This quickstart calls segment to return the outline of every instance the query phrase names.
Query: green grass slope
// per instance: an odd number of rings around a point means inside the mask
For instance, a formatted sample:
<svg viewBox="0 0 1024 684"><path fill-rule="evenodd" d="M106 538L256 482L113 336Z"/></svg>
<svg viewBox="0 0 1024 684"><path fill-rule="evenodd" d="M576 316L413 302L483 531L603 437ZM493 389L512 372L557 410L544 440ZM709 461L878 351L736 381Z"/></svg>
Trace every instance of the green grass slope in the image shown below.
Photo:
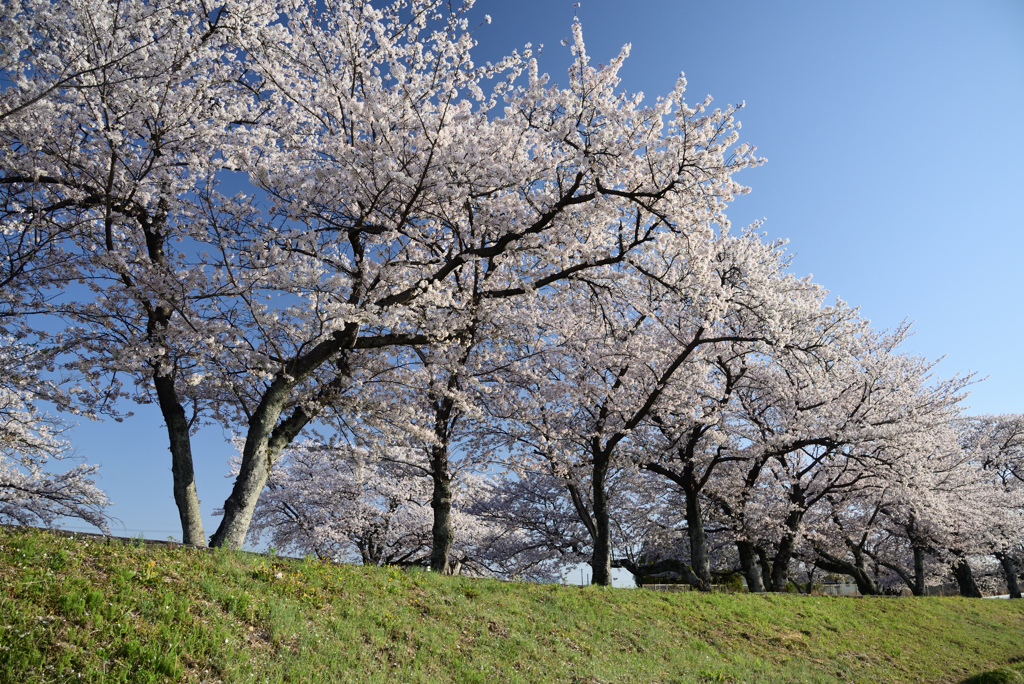
<svg viewBox="0 0 1024 684"><path fill-rule="evenodd" d="M442 682L502 684L509 682L637 683L740 682L957 682L987 670L982 681L1014 681L1024 657L1024 602L949 599L860 599L766 595L667 593L450 578L389 568L369 568L270 558L256 555L77 540L37 531L0 528L0 682Z"/></svg>

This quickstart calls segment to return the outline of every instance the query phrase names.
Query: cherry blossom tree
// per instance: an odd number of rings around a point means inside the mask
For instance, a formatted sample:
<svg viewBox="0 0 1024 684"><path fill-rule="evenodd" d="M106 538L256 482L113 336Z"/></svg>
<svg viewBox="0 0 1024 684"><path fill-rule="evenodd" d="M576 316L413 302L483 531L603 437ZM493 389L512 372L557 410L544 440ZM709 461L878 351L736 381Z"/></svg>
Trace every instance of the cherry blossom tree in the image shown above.
<svg viewBox="0 0 1024 684"><path fill-rule="evenodd" d="M821 345L820 330L822 320L830 321L834 315L830 308L821 306L825 291L807 281L798 280L783 273L788 261L782 256L781 243L763 245L752 233L739 238L725 238L715 259L716 296L725 303L725 313L717 324L719 343L703 349L697 373L682 382L673 382L660 406L653 409L646 434L634 457L639 466L668 480L680 491L684 504L691 570L701 588L712 582L707 537L704 528L704 492L723 465L748 463L752 454L741 446L747 442L738 428L732 407L737 389L746 385L748 359L765 360L797 348L811 354Z"/></svg>
<svg viewBox="0 0 1024 684"><path fill-rule="evenodd" d="M988 519L979 523L980 529L974 534L988 539L993 554L1000 563L1011 598L1021 598L1018 576L1024 544L1024 415L1018 414L986 415L967 418L962 424L962 444L989 487L981 489L972 506L976 514L983 511L989 513Z"/></svg>
<svg viewBox="0 0 1024 684"><path fill-rule="evenodd" d="M49 526L65 517L79 518L108 533L108 517L102 510L110 504L103 492L94 485L98 466L79 464L61 473L48 472L48 461L61 461L74 457L70 446L62 436L67 426L60 420L40 410L38 403L43 400L67 401L60 389L39 377L39 372L48 362L47 353L5 336L0 338L0 462L0 521L25 525L38 524Z"/></svg>
<svg viewBox="0 0 1024 684"><path fill-rule="evenodd" d="M229 147L236 122L252 109L246 99L253 93L244 81L245 68L236 58L239 37L276 17L265 3L236 3L215 9L201 2L86 2L25 2L4 17L4 74L13 84L0 99L0 187L5 237L13 224L36 245L59 244L67 257L60 270L48 273L50 289L66 287L49 311L69 319L75 327L67 337L81 340L75 364L93 386L78 393L81 402L99 411L127 393L146 403L156 399L163 413L170 443L175 494L186 543L205 545L194 479L189 434L198 414L187 415L195 393L186 391L195 365L192 353L216 337L188 305L211 295L203 270L190 261L188 241L206 241L201 222L194 222L188 194L216 171ZM135 392L124 392L116 376L133 377L140 385Z"/></svg>
<svg viewBox="0 0 1024 684"><path fill-rule="evenodd" d="M826 497L828 505L810 514L805 534L815 552L809 557L822 569L854 576L863 594L904 583L914 595L925 595L927 583L947 581L951 572L964 596L981 596L974 569L1013 544L1018 535L1019 505L986 465L1010 439L988 439L999 431L1000 420L992 417L962 418L954 412L922 431L905 430L903 438L885 447L895 452L876 469L868 485ZM868 558L874 566L869 573ZM1003 437L1014 434L1010 428ZM1008 579L1012 594L1014 584Z"/></svg>
<svg viewBox="0 0 1024 684"><path fill-rule="evenodd" d="M493 480L486 496L481 497L472 505L471 512L487 523L494 532L492 546L502 549L499 558L519 558L520 575L531 573L535 567L543 568L543 573L557 577L569 566L587 562L592 554L592 537L577 513L564 479L542 472L505 470Z"/></svg>
<svg viewBox="0 0 1024 684"><path fill-rule="evenodd" d="M448 553L456 540L452 520L454 471L484 465L487 460L487 449L475 439L481 414L479 407L486 399L486 389L481 382L495 366L505 363L505 352L510 346L496 341L508 333L508 326L488 316L495 313L478 297L476 308L456 337L450 342L396 347L389 356L394 359L397 372L390 375L379 375L373 383L364 385L361 395L377 394L374 398L361 398L362 403L375 402L380 406L402 406L405 410L398 412L385 410L364 414L362 423L375 427L381 439L391 442L400 441L427 454L428 462L427 472L432 482L431 507L433 515L430 565L434 571L449 575L452 569ZM473 277L468 286L473 287L480 283L480 277Z"/></svg>
<svg viewBox="0 0 1024 684"><path fill-rule="evenodd" d="M646 316L611 303L603 312L585 299L568 296L553 312L568 329L546 329L542 336L560 335L559 345L544 354L528 354L532 366L519 368L509 399L516 405L508 414L512 419L510 447L524 460L532 458L540 469L546 461L553 474L564 481L579 518L591 537L593 582L605 586L611 583L612 537L611 484L624 464L616 448L648 414L668 381L693 348L671 348L667 357L649 359L649 368L641 361L639 372L631 373L630 352L653 350L649 326L642 325ZM582 309L585 317L570 317L568 312ZM636 385L642 386L633 396L625 397ZM611 349L607 341L618 342L617 349Z"/></svg>
<svg viewBox="0 0 1024 684"><path fill-rule="evenodd" d="M517 367L508 415L514 424L510 446L527 458L551 462L554 475L565 478L579 516L594 538L593 577L598 584L610 582L612 512L608 507L606 483L614 472L636 467L632 458L658 474L675 474L652 461L651 440L641 436L649 425L675 453L681 433L693 430L678 426L691 416L707 419L709 428L698 427L694 442L719 420L711 416L705 398L710 395L720 402L719 375L711 368L718 364L731 368L725 357L735 357L736 345L787 345L796 311L818 310L817 288L783 274L778 245L765 245L752 233L733 238L725 233L696 247L676 241L636 252L626 268L590 273L585 284L568 286L544 301L553 308L540 335L547 347L522 356L530 361ZM699 509L691 505L695 570L688 571L701 587L711 583ZM591 504L587 507L579 485L586 480Z"/></svg>
<svg viewBox="0 0 1024 684"><path fill-rule="evenodd" d="M373 381L361 384L357 405L374 407L359 414L359 425L348 431L355 433L371 429L378 441L389 444L401 444L427 456L424 473L429 476L431 484L430 508L432 512L430 566L435 571L448 575L453 569L449 556L456 539L452 520L455 471L484 465L487 452L472 444L474 424L481 416L477 406L483 398L479 377L487 372L478 364L492 365L502 358L488 339L495 331L492 324L475 317L454 341L426 345L397 346L386 358L396 367L390 372L375 371ZM339 422L337 427L342 430L353 423L348 412L335 404L332 408Z"/></svg>
<svg viewBox="0 0 1024 684"><path fill-rule="evenodd" d="M683 103L683 79L670 94L649 107L617 91L618 73L628 49L602 68L591 67L577 23L568 86L560 89L539 73L530 48L493 66L474 66L464 6L449 13L444 3L424 0L377 9L359 1L287 6L289 38L249 45L249 55L276 108L264 120L275 133L232 158L273 201L274 230L259 232L255 220L226 238L233 253L245 253L247 264L232 265L233 277L301 301L286 310L249 301L235 311L246 340L224 351L221 375L256 375L244 411L247 438L239 473L213 544L240 545L269 468L281 450L329 405L349 380L336 363L350 350L443 342L468 326L476 301L529 300L527 295L595 268L624 262L635 249L662 236L701 241L705 221L720 216L725 203L743 189L730 178L733 172L757 162L748 146L737 146L733 108L706 113L707 102L692 108ZM478 288L459 285L474 276L483 279ZM502 76L488 94L484 82ZM524 71L528 82L514 85Z"/></svg>
<svg viewBox="0 0 1024 684"><path fill-rule="evenodd" d="M305 442L288 448L279 460L258 503L248 538L255 543L266 537L275 547L332 560L357 559L364 564L432 567L433 528L431 458L424 450L404 448L366 448ZM447 550L453 560L446 573L530 578L550 581L557 576L557 564L529 544L522 532L495 524L495 519L471 511L497 509L492 483L481 474L465 469L451 472L454 506L448 519L452 540Z"/></svg>
<svg viewBox="0 0 1024 684"><path fill-rule="evenodd" d="M475 65L468 3L400 0L378 7L361 0L201 2L17 0L0 18L0 71L10 85L0 93L0 357L8 374L1 387L4 491L23 491L4 508L48 523L70 513L101 524L103 501L88 465L51 477L41 464L67 455L58 424L35 407L43 400L91 415L116 415L120 399L159 404L166 426L184 541L204 546L190 435L211 421L242 434L236 480L211 546L239 547L256 515L254 534L272 534L281 546L375 562L427 562L441 573L472 564L473 572L546 577L589 554L596 583L608 583L614 563L646 574L657 563L702 587L737 561L751 589L783 590L795 563L850 574L867 594L898 577L916 592L945 563L972 594L971 561L998 558L1014 595L1022 545L1021 420L1019 416L956 417L966 378L934 380L929 363L897 352L906 328L879 334L843 303L826 307L824 289L790 275L780 245L729 231L724 208L743 189L732 174L761 161L737 137L736 109L684 102L685 79L651 104L619 88L628 45L606 65L592 66L577 21L569 45L573 58L563 87L542 71L530 44L493 64ZM477 479L472 468L503 453L505 474ZM78 386L61 395L50 372L76 372Z"/></svg>
<svg viewBox="0 0 1024 684"><path fill-rule="evenodd" d="M814 531L814 547L823 569L848 574L873 591L905 584L914 595L924 595L929 582L946 580L952 558L948 550L957 527L965 520L971 528L984 524L978 515L977 496L984 483L979 470L960 447L957 431L960 418L954 413L927 431L907 432L907 439L887 447L898 451L878 472L870 485L831 497L822 513L822 527ZM874 577L867 577L867 559L874 563ZM841 533L837 536L829 528L830 524Z"/></svg>
<svg viewBox="0 0 1024 684"><path fill-rule="evenodd" d="M661 234L686 236L742 189L730 174L757 162L748 146L737 147L733 108L706 113L707 101L691 109L681 99L685 81L649 108L616 90L626 49L606 67L591 67L577 23L568 86L560 89L539 72L530 47L491 66L474 66L464 7L425 0L377 9L362 2L290 3L277 7L254 1L212 9L202 4L87 2L60 7L60 34L4 23L6 65L21 94L10 92L3 120L2 185L7 212L67 241L78 260L53 284L82 281L89 292L68 290L57 312L74 322L83 343L78 368L94 381L99 373L129 375L138 388L97 384L82 398L100 404L124 395L160 403L170 438L176 497L187 543L203 544L189 437L207 409L216 420L245 427L247 438L237 481L212 544L239 546L261 489L276 456L347 387L348 351L442 341L465 326L466 300L458 284L477 272L486 281L476 295L490 301L518 297L598 266L623 262L631 251ZM243 171L274 203L264 215L249 201L218 195L215 180L223 168ZM16 16L42 21L44 13L35 3ZM487 95L484 83L499 77Z"/></svg>
<svg viewBox="0 0 1024 684"><path fill-rule="evenodd" d="M899 446L948 424L970 378L936 381L929 375L932 365L920 359L899 354L895 349L908 333L904 327L885 335L870 330L863 321L844 315L845 323L832 328L830 344L810 354L797 350L779 358L778 364L764 367L757 391L744 395L742 419L749 427L745 435L762 454L743 480L743 489L721 495L733 514L744 517L736 522L740 530L770 519L773 523L755 533L773 549L770 588L783 592L789 579L790 564L808 538L807 516L827 521L832 519L817 509L847 493L875 485L887 476L888 469L908 452ZM823 562L836 563L836 557L822 558ZM864 588L878 593L866 580ZM853 576L867 579L860 569Z"/></svg>
<svg viewBox="0 0 1024 684"><path fill-rule="evenodd" d="M249 535L251 541L258 543L265 534L276 548L338 561L357 557L364 565L424 564L430 549L429 481L423 477L422 457L409 452L389 458L376 458L364 449L304 443L289 449L272 476L260 500Z"/></svg>

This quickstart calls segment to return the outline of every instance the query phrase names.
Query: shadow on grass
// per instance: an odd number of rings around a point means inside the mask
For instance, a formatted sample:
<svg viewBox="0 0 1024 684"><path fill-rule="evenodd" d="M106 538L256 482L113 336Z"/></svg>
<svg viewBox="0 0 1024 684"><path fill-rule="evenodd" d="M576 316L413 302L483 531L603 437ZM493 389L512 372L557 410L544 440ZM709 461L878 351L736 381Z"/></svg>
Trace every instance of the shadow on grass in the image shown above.
<svg viewBox="0 0 1024 684"><path fill-rule="evenodd" d="M987 671L969 677L961 681L960 684L1024 684L1024 656L1013 659L1010 666Z"/></svg>

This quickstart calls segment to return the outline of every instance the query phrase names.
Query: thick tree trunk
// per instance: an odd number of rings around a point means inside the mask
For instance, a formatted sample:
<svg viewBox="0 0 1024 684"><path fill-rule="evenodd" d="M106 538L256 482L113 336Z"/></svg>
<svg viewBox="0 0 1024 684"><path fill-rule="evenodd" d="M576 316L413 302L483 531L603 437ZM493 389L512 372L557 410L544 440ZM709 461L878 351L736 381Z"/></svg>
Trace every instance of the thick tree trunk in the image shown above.
<svg viewBox="0 0 1024 684"><path fill-rule="evenodd" d="M793 507L787 516L785 522L786 531L780 542L772 565L771 576L771 586L773 592L785 592L787 588L789 575L789 568L797 542L800 527L805 510L804 492L799 485L793 484L789 496Z"/></svg>
<svg viewBox="0 0 1024 684"><path fill-rule="evenodd" d="M637 565L627 559L616 559L610 564L614 568L622 568L628 570L634 577L635 582L639 587L641 578L670 572L680 575L689 585L699 588L700 582L693 573L689 565L680 561L671 559L659 561L655 563L643 565Z"/></svg>
<svg viewBox="0 0 1024 684"><path fill-rule="evenodd" d="M973 598L982 598L980 590L975 582L971 568L969 564L965 558L960 557L953 568L953 573L961 596Z"/></svg>
<svg viewBox="0 0 1024 684"><path fill-rule="evenodd" d="M926 592L924 563L925 557L925 549L920 546L913 546L914 566L914 584L911 588L912 593L916 596L924 596Z"/></svg>
<svg viewBox="0 0 1024 684"><path fill-rule="evenodd" d="M875 595L879 595L881 592L877 582L870 574L868 570L864 567L863 559L858 559L858 563L852 567L849 573L856 583L859 591L863 596Z"/></svg>
<svg viewBox="0 0 1024 684"><path fill-rule="evenodd" d="M860 547L852 546L851 551L854 557L854 563L835 556L819 548L815 550L817 557L816 563L818 567L829 572L846 575L852 578L855 582L861 595L867 596L872 595L879 595L881 591L878 583L867 568L865 555Z"/></svg>
<svg viewBox="0 0 1024 684"><path fill-rule="evenodd" d="M772 563L771 574L771 590L774 592L785 592L788 586L789 568L795 546L795 535L791 534L786 534L780 542Z"/></svg>
<svg viewBox="0 0 1024 684"><path fill-rule="evenodd" d="M595 454L592 480L594 513L593 520L596 533L592 561L592 583L603 586L611 586L611 537L609 508L605 483L608 470L608 459L602 454Z"/></svg>
<svg viewBox="0 0 1024 684"><path fill-rule="evenodd" d="M686 482L688 486L684 488L686 503L686 516L691 555L690 559L693 572L704 585L711 585L710 566L706 535L703 523L702 508L691 468L687 467Z"/></svg>
<svg viewBox="0 0 1024 684"><path fill-rule="evenodd" d="M771 568L771 591L776 592L785 592L787 588L789 575L789 568L795 548L797 539L797 531L802 520L803 510L794 508L788 515L785 523L788 532L784 534L778 546Z"/></svg>
<svg viewBox="0 0 1024 684"><path fill-rule="evenodd" d="M750 541L737 540L736 544L739 556L741 568L750 593L764 593L764 588L762 572L757 561L754 545Z"/></svg>
<svg viewBox="0 0 1024 684"><path fill-rule="evenodd" d="M430 562L432 570L446 575L457 574L450 565L450 550L454 540L454 530L452 524L452 496L451 475L449 471L448 452L452 426L452 415L454 403L450 393L458 388L457 376L452 375L447 384L448 394L440 398L433 398L434 420L434 432L437 442L430 449L430 470L433 484L431 505L433 512L432 541Z"/></svg>
<svg viewBox="0 0 1024 684"><path fill-rule="evenodd" d="M855 560L853 577L858 586L859 592L863 595L877 595L881 594L881 590L876 579L872 575L867 567L867 558L859 546L853 549Z"/></svg>
<svg viewBox="0 0 1024 684"><path fill-rule="evenodd" d="M453 574L448 555L454 539L454 533L451 516L452 508L452 495L451 478L448 469L447 449L443 446L435 446L431 451L431 475L433 483L431 506L433 510L432 543L430 563L433 571L445 574Z"/></svg>
<svg viewBox="0 0 1024 684"><path fill-rule="evenodd" d="M225 502L223 519L210 541L210 546L237 549L243 545L256 504L269 476L271 468L280 454L315 416L318 410L334 401L345 384L350 371L343 350L352 348L358 339L359 324L349 323L345 327L290 364L273 380L250 419L239 472L229 497ZM335 378L320 389L313 401L295 407L290 416L278 424L296 384L332 358L336 357L337 368ZM307 412L308 405L313 412Z"/></svg>
<svg viewBox="0 0 1024 684"><path fill-rule="evenodd" d="M996 554L996 558L1000 561L1007 584L1009 594L1011 599L1020 599L1022 596L1018 580L1017 573L1013 557L1008 554L1000 552Z"/></svg>
<svg viewBox="0 0 1024 684"><path fill-rule="evenodd" d="M290 436L279 428L275 428L291 389L291 383L281 382L279 377L266 393L262 402L252 416L242 455L241 465L230 495L224 505L224 516L218 528L211 538L209 546L238 549L243 545L256 504L269 476L271 468L282 450L309 420L301 408L296 411L294 424L301 423Z"/></svg>
<svg viewBox="0 0 1024 684"><path fill-rule="evenodd" d="M182 539L183 543L206 548L206 542L195 481L188 423L184 409L178 399L173 379L162 375L157 371L154 375L154 384L168 433L172 464L173 488L175 502L177 506L182 527Z"/></svg>

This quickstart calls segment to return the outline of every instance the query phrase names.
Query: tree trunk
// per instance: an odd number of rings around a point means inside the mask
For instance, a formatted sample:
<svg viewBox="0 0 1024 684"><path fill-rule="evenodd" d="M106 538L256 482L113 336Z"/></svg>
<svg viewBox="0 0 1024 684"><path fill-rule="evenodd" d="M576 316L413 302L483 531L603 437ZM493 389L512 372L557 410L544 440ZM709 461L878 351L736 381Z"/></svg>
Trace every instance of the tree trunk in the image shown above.
<svg viewBox="0 0 1024 684"><path fill-rule="evenodd" d="M772 563L771 574L771 590L774 592L785 592L788 586L789 568L795 546L795 535L791 533L786 533L780 542Z"/></svg>
<svg viewBox="0 0 1024 684"><path fill-rule="evenodd" d="M205 548L206 544L194 474L188 421L176 389L173 375L166 365L168 358L158 358L151 361L152 379L168 434L172 461L173 492L182 528L183 543ZM164 247L168 200L164 195L158 202L159 210L155 216L140 222L146 242L148 257L151 263L162 268L167 266ZM140 304L146 315L146 335L149 342L155 345L163 344L174 315L173 306L141 300ZM125 285L132 286L133 282L129 273L121 273ZM108 241L108 250L113 251L113 245Z"/></svg>
<svg viewBox="0 0 1024 684"><path fill-rule="evenodd" d="M358 339L360 324L351 323L291 363L273 380L250 419L239 472L229 497L225 502L223 519L210 541L210 546L237 549L243 545L256 504L269 476L271 468L280 454L315 416L317 411L334 401L345 384L350 371L343 350L352 348ZM296 384L339 353L343 354L336 358L337 371L333 380L323 386L312 401L297 406L289 417L277 424ZM308 405L313 412L307 412Z"/></svg>
<svg viewBox="0 0 1024 684"><path fill-rule="evenodd" d="M175 502L177 506L182 527L182 543L206 548L206 542L195 481L190 441L189 427L185 412L177 396L173 379L161 374L158 369L154 374L154 384L168 433L172 464L173 488Z"/></svg>
<svg viewBox="0 0 1024 684"><path fill-rule="evenodd" d="M802 519L803 511L799 509L794 509L787 515L786 526L789 531L780 540L771 568L771 587L773 592L785 592L787 588L789 575L789 569L796 543L799 526Z"/></svg>
<svg viewBox="0 0 1024 684"><path fill-rule="evenodd" d="M882 594L877 581L871 574L867 568L866 557L862 550L862 547L855 546L851 549L854 556L853 572L851 574L857 584L859 592L865 596Z"/></svg>
<svg viewBox="0 0 1024 684"><path fill-rule="evenodd" d="M813 577L815 569L817 569L817 566L812 566L810 570L808 570L807 575L807 581L805 585L805 589L804 593L808 595L812 594L813 588Z"/></svg>
<svg viewBox="0 0 1024 684"><path fill-rule="evenodd" d="M1000 561L1006 580L1009 594L1011 599L1020 599L1022 596L1017 577L1017 571L1012 555L1001 552L996 554L996 558Z"/></svg>
<svg viewBox="0 0 1024 684"><path fill-rule="evenodd" d="M701 486L695 475L693 463L693 445L698 437L694 437L694 441L685 449L679 449L680 457L684 464L682 473L677 473L654 462L647 463L643 467L647 470L664 476L676 484L685 496L685 513L690 551L690 576L696 579L697 583L690 582L691 585L700 590L707 590L711 583L710 565L706 534L703 523L703 514L699 493Z"/></svg>
<svg viewBox="0 0 1024 684"><path fill-rule="evenodd" d="M446 575L457 574L450 565L450 550L454 540L454 530L452 524L452 498L451 475L449 471L448 452L452 426L452 416L454 401L450 393L458 388L458 378L454 374L448 379L447 387L449 394L432 400L434 413L434 434L437 441L430 449L430 471L433 485L431 505L433 512L432 539L430 563L433 571Z"/></svg>
<svg viewBox="0 0 1024 684"><path fill-rule="evenodd" d="M291 389L291 384L278 377L267 392L251 419L242 455L242 462L230 495L225 502L223 519L210 541L210 546L237 549L243 545L256 504L268 478L273 464L282 450L295 437L282 434L281 428L275 428ZM309 421L307 416L296 429L295 434ZM300 407L293 418L306 415Z"/></svg>
<svg viewBox="0 0 1024 684"><path fill-rule="evenodd" d="M975 582L971 568L969 564L965 558L960 557L953 568L954 576L961 596L973 598L982 598L980 590Z"/></svg>
<svg viewBox="0 0 1024 684"><path fill-rule="evenodd" d="M758 564L761 570L762 580L762 586L768 588L772 587L772 573L771 564L769 561L766 550L762 547L756 545L755 549L758 559Z"/></svg>
<svg viewBox="0 0 1024 684"><path fill-rule="evenodd" d="M853 563L840 557L835 556L821 549L816 549L817 558L816 563L818 567L831 573L847 575L855 581L860 594L865 596L881 594L879 584L871 575L866 566L865 557L862 551L855 547L852 551L855 559Z"/></svg>
<svg viewBox="0 0 1024 684"><path fill-rule="evenodd" d="M626 569L633 575L635 582L639 588L641 578L671 572L681 577L692 586L698 586L699 582L693 573L691 567L684 562L672 559L662 560L651 564L637 565L628 559L617 559L612 561L611 567Z"/></svg>
<svg viewBox="0 0 1024 684"><path fill-rule="evenodd" d="M912 592L915 596L924 596L926 592L924 563L925 555L925 549L920 546L913 546L914 564L914 584L911 588Z"/></svg>
<svg viewBox="0 0 1024 684"><path fill-rule="evenodd" d="M914 569L912 575L898 563L892 563L885 561L877 561L883 566L895 572L902 580L914 596L925 596L924 569L924 548L913 547L914 555Z"/></svg>
<svg viewBox="0 0 1024 684"><path fill-rule="evenodd" d="M854 566L850 574L856 583L859 591L862 595L867 596L879 595L881 592L877 582L869 573L866 568L862 567Z"/></svg>
<svg viewBox="0 0 1024 684"><path fill-rule="evenodd" d="M743 575L747 583L749 593L761 593L765 591L764 587L762 573L757 561L754 545L750 541L737 540L736 543Z"/></svg>
<svg viewBox="0 0 1024 684"><path fill-rule="evenodd" d="M451 478L448 469L447 448L441 444L431 448L431 475L433 483L431 506L433 510L432 543L430 562L432 570L446 575L453 574L449 559L450 550L454 537L454 533L451 520L452 502Z"/></svg>
<svg viewBox="0 0 1024 684"><path fill-rule="evenodd" d="M608 470L608 458L603 454L595 452L592 482L593 488L594 523L596 534L592 559L592 583L603 586L611 586L611 541L609 508L605 483Z"/></svg>
<svg viewBox="0 0 1024 684"><path fill-rule="evenodd" d="M697 588L702 589L711 584L710 566L706 534L704 529L701 505L697 491L697 484L693 478L692 468L688 465L686 469L684 490L686 501L686 517L690 547L690 564L695 575L706 586Z"/></svg>
<svg viewBox="0 0 1024 684"><path fill-rule="evenodd" d="M802 518L805 512L804 490L798 484L793 484L789 496L793 507L787 516L785 522L786 532L779 543L771 572L771 586L773 592L785 592L787 588L789 575L789 566L795 549Z"/></svg>

